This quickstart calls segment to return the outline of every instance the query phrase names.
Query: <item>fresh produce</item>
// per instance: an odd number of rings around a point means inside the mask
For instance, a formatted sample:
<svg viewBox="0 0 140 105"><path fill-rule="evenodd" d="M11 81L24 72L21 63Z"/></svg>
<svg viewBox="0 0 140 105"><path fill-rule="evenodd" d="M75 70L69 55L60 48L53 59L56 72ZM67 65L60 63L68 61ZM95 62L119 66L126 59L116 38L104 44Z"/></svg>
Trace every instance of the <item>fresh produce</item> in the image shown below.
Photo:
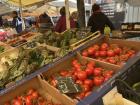
<svg viewBox="0 0 140 105"><path fill-rule="evenodd" d="M5 49L4 46L0 46L0 53L4 52Z"/></svg>
<svg viewBox="0 0 140 105"><path fill-rule="evenodd" d="M57 78L61 76L62 77L72 77L75 83L80 85L82 89L82 92L78 93L73 93L71 97L74 98L82 99L87 96L91 93L93 89L97 89L95 88L102 85L102 84L113 76L114 72L113 70L108 70L98 66L96 64L94 61L87 61L84 59L81 60L81 62L76 59L73 59L71 63L71 67L67 69L65 68L61 70L57 73L52 76L49 80L49 83L56 88L58 88L58 84L59 85L57 81Z"/></svg>
<svg viewBox="0 0 140 105"><path fill-rule="evenodd" d="M7 102L4 104L2 105L63 105L61 104L60 104L52 102L52 100L48 100L41 96L38 92L39 91L33 90L35 89L32 89L28 90L28 91L24 93L19 96L16 97L12 100L8 102Z"/></svg>
<svg viewBox="0 0 140 105"><path fill-rule="evenodd" d="M15 82L20 80L31 73L35 72L37 70L41 67L51 62L55 61L56 56L57 57L54 52L50 51L44 46L35 46L37 47L27 49L27 47L20 47L18 50L20 51L14 51L6 55L1 58L0 59L0 88L4 88L6 85L12 82Z"/></svg>
<svg viewBox="0 0 140 105"><path fill-rule="evenodd" d="M98 60L110 63L118 65L122 65L126 62L127 62L128 59L132 57L136 54L136 51L134 49L125 47L125 46L120 47L119 45L115 44L101 43L103 44L96 44L82 51L82 56L86 57L90 57Z"/></svg>
<svg viewBox="0 0 140 105"><path fill-rule="evenodd" d="M88 36L89 35L91 34L89 33L80 31L75 29L76 30L68 30L62 33L57 33L50 31L49 31L46 33L36 38L35 37L35 41L41 43L41 44L44 43L48 45L53 46L59 48L60 48L60 50L57 55L63 56L66 55L70 50L71 52L71 48L70 46L80 40Z"/></svg>

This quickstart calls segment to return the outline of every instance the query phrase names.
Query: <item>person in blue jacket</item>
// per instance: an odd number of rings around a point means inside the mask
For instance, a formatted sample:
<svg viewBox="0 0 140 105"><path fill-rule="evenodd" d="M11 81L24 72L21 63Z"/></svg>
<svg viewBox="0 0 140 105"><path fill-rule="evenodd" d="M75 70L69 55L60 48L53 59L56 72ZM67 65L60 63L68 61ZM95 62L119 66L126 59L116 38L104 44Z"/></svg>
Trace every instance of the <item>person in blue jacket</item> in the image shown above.
<svg viewBox="0 0 140 105"><path fill-rule="evenodd" d="M22 31L22 20L19 16L17 11L13 11L12 15L13 17L12 25L14 29L15 27L15 30L18 32L16 33L21 33Z"/></svg>

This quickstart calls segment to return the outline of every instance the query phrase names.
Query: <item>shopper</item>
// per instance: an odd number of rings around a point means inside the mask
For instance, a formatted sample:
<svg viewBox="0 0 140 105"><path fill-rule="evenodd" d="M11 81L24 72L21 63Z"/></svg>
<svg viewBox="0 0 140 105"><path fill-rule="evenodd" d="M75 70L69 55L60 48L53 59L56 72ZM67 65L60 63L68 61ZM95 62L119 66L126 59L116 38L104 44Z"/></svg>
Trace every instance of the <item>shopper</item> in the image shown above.
<svg viewBox="0 0 140 105"><path fill-rule="evenodd" d="M60 10L60 14L61 16L58 21L55 27L55 31L60 33L65 31L66 29L66 18L65 7L62 7ZM75 21L71 18L70 19L70 28L76 28L76 25Z"/></svg>
<svg viewBox="0 0 140 105"><path fill-rule="evenodd" d="M0 27L4 26L3 25L3 20L1 15L0 17Z"/></svg>
<svg viewBox="0 0 140 105"><path fill-rule="evenodd" d="M76 25L76 28L79 28L78 17L78 13L79 12L75 11L71 13L71 18L75 21Z"/></svg>
<svg viewBox="0 0 140 105"><path fill-rule="evenodd" d="M90 16L88 23L88 27L91 27L91 32L100 31L102 32L100 33L104 33L104 29L106 25L110 27L111 30L114 30L114 27L112 23L106 15L102 12L101 13L101 9L99 5L98 4L94 4L92 7L93 14Z"/></svg>
<svg viewBox="0 0 140 105"><path fill-rule="evenodd" d="M12 25L15 29L17 33L21 33L22 31L22 20L20 16L19 16L17 11L13 11L12 15L13 17Z"/></svg>
<svg viewBox="0 0 140 105"><path fill-rule="evenodd" d="M39 24L39 27L42 28L52 28L53 27L53 23L49 15L45 12L39 16L39 22L38 20Z"/></svg>

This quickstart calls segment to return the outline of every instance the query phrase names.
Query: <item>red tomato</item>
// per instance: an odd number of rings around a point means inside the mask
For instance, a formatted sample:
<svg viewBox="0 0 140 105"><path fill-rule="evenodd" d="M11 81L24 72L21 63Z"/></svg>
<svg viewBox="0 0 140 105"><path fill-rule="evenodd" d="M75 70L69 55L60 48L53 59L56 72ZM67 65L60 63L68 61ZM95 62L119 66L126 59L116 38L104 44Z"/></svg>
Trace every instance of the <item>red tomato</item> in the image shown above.
<svg viewBox="0 0 140 105"><path fill-rule="evenodd" d="M38 105L45 105L47 104L45 102L42 102L38 103ZM50 103L49 103L47 105L55 105Z"/></svg>
<svg viewBox="0 0 140 105"><path fill-rule="evenodd" d="M107 49L107 47L103 46L101 46L100 49L100 51L106 51Z"/></svg>
<svg viewBox="0 0 140 105"><path fill-rule="evenodd" d="M101 46L100 50L102 51L106 51L108 48L108 44L107 43L103 43Z"/></svg>
<svg viewBox="0 0 140 105"><path fill-rule="evenodd" d="M89 96L92 92L90 91L85 93L85 97Z"/></svg>
<svg viewBox="0 0 140 105"><path fill-rule="evenodd" d="M81 67L82 66L78 63L73 66L77 69L80 69Z"/></svg>
<svg viewBox="0 0 140 105"><path fill-rule="evenodd" d="M76 84L83 85L83 81L79 80L78 81L77 79Z"/></svg>
<svg viewBox="0 0 140 105"><path fill-rule="evenodd" d="M78 71L75 71L74 74L77 78Z"/></svg>
<svg viewBox="0 0 140 105"><path fill-rule="evenodd" d="M78 60L74 59L72 62L72 64L73 66L78 63Z"/></svg>
<svg viewBox="0 0 140 105"><path fill-rule="evenodd" d="M134 54L137 52L135 50L131 50L127 52L132 52L130 53Z"/></svg>
<svg viewBox="0 0 140 105"><path fill-rule="evenodd" d="M13 101L13 105L22 105L22 101L19 99L14 99Z"/></svg>
<svg viewBox="0 0 140 105"><path fill-rule="evenodd" d="M76 96L75 97L80 100L84 98L85 96L85 92L80 93L76 94Z"/></svg>
<svg viewBox="0 0 140 105"><path fill-rule="evenodd" d="M3 105L11 105L9 104L11 103L7 102Z"/></svg>
<svg viewBox="0 0 140 105"><path fill-rule="evenodd" d="M29 95L25 97L25 101L26 105L32 105L31 95L30 97Z"/></svg>
<svg viewBox="0 0 140 105"><path fill-rule="evenodd" d="M33 89L30 89L27 94L27 95L31 95L34 91Z"/></svg>
<svg viewBox="0 0 140 105"><path fill-rule="evenodd" d="M101 69L103 68L98 68L100 67L96 68L95 68L93 72L94 76L100 76L101 75L103 70Z"/></svg>
<svg viewBox="0 0 140 105"><path fill-rule="evenodd" d="M85 80L87 77L87 73L84 71L79 71L77 75L78 79L83 80Z"/></svg>
<svg viewBox="0 0 140 105"><path fill-rule="evenodd" d="M122 52L122 49L118 47L114 49L114 53L118 55Z"/></svg>
<svg viewBox="0 0 140 105"><path fill-rule="evenodd" d="M57 80L53 79L52 79L50 84L54 87L58 86L57 85Z"/></svg>
<svg viewBox="0 0 140 105"><path fill-rule="evenodd" d="M37 99L39 96L38 92L36 91L32 93L32 95L33 99Z"/></svg>
<svg viewBox="0 0 140 105"><path fill-rule="evenodd" d="M109 59L108 62L114 64L118 63L113 59Z"/></svg>
<svg viewBox="0 0 140 105"><path fill-rule="evenodd" d="M112 76L111 75L107 75L104 80L105 81L109 80Z"/></svg>
<svg viewBox="0 0 140 105"><path fill-rule="evenodd" d="M100 86L104 81L104 77L100 76L96 76L98 77L94 77L93 82L95 86Z"/></svg>
<svg viewBox="0 0 140 105"><path fill-rule="evenodd" d="M60 73L61 76L66 76L68 73L68 71L66 70L61 70Z"/></svg>
<svg viewBox="0 0 140 105"><path fill-rule="evenodd" d="M87 74L88 75L92 75L94 70L93 66L91 69L91 67L89 68L90 67L86 68L86 70L85 70Z"/></svg>
<svg viewBox="0 0 140 105"><path fill-rule="evenodd" d="M100 47L98 47L100 46L95 44L93 47L95 50L96 51L98 51Z"/></svg>
<svg viewBox="0 0 140 105"><path fill-rule="evenodd" d="M107 52L105 51L100 51L99 54L101 57L105 57L107 54Z"/></svg>
<svg viewBox="0 0 140 105"><path fill-rule="evenodd" d="M83 87L83 91L86 92L90 91L90 89L89 85L84 84L82 87Z"/></svg>
<svg viewBox="0 0 140 105"><path fill-rule="evenodd" d="M87 65L88 69L89 68L95 67L95 62L94 61L90 61Z"/></svg>
<svg viewBox="0 0 140 105"><path fill-rule="evenodd" d="M104 77L112 76L114 73L114 71L112 70L106 70L108 71L104 71L103 74Z"/></svg>
<svg viewBox="0 0 140 105"><path fill-rule="evenodd" d="M87 50L89 55L94 55L95 51L96 50L92 47L89 47L88 50Z"/></svg>
<svg viewBox="0 0 140 105"><path fill-rule="evenodd" d="M92 88L93 86L93 81L89 79L85 79L87 80L84 80L84 84L87 85Z"/></svg>
<svg viewBox="0 0 140 105"><path fill-rule="evenodd" d="M114 57L115 55L114 51L112 50L108 50L107 52L107 56L110 57Z"/></svg>
<svg viewBox="0 0 140 105"><path fill-rule="evenodd" d="M97 57L101 56L100 55L99 51L96 51L94 56Z"/></svg>
<svg viewBox="0 0 140 105"><path fill-rule="evenodd" d="M75 82L77 80L77 76L75 75L71 75L72 78Z"/></svg>
<svg viewBox="0 0 140 105"><path fill-rule="evenodd" d="M88 51L84 50L82 53L82 56L87 57L88 55Z"/></svg>
<svg viewBox="0 0 140 105"><path fill-rule="evenodd" d="M82 71L81 66L80 68L76 68L76 71Z"/></svg>

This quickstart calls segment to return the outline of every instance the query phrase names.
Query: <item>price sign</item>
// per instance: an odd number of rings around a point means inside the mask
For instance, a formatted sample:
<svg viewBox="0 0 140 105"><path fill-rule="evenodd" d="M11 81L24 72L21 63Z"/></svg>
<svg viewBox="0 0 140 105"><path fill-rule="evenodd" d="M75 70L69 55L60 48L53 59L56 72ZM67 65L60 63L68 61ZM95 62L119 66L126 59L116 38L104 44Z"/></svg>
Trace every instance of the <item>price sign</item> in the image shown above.
<svg viewBox="0 0 140 105"><path fill-rule="evenodd" d="M66 94L71 93L77 93L82 91L82 89L80 85L79 84L75 84L72 78L73 77L58 77L57 79L58 83L57 86L59 90L63 93L68 93Z"/></svg>

